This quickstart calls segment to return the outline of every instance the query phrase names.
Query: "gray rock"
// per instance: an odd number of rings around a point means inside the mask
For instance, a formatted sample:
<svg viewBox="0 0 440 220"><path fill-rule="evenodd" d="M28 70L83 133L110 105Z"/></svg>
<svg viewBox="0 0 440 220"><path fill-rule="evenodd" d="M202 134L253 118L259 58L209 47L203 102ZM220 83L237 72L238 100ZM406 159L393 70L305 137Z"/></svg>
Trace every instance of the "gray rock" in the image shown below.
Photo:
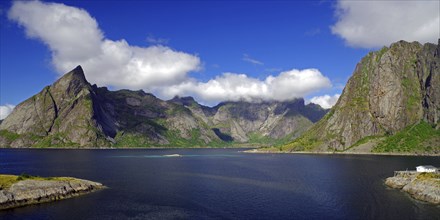
<svg viewBox="0 0 440 220"><path fill-rule="evenodd" d="M9 188L0 190L0 210L33 204L58 200L68 198L95 191L104 188L102 184L86 180L71 178L64 180L32 180L32 179L20 181L14 184Z"/></svg>
<svg viewBox="0 0 440 220"><path fill-rule="evenodd" d="M42 147L61 146L68 146L73 145L81 147L91 147L99 145L106 145L107 127L105 123L101 123L97 115L100 107L95 105L93 101L95 94L90 85L86 80L83 72L80 66L65 75L50 86L45 87L41 92L16 106L13 111L4 121L0 126L0 130L5 130L20 135L20 137L5 144L2 142L2 147L30 147L39 143Z"/></svg>
<svg viewBox="0 0 440 220"><path fill-rule="evenodd" d="M408 194L415 199L427 202L434 204L440 204L440 178L416 178L421 174L415 172L411 174L400 174L393 177L386 178L385 184L393 188L400 189Z"/></svg>
<svg viewBox="0 0 440 220"><path fill-rule="evenodd" d="M409 174L405 175L399 175L387 178L385 182L385 184L393 188L401 189L410 183L416 178L417 174Z"/></svg>
<svg viewBox="0 0 440 220"><path fill-rule="evenodd" d="M403 187L402 191L406 192L416 199L434 204L440 204L440 179L435 180L431 179L432 180L415 180Z"/></svg>

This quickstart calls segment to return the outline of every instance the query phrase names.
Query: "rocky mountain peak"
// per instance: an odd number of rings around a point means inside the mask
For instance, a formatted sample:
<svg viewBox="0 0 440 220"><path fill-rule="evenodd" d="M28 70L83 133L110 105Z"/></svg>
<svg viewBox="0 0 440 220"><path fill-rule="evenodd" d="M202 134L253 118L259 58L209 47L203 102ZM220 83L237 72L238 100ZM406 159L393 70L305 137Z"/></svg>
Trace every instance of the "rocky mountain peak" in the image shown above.
<svg viewBox="0 0 440 220"><path fill-rule="evenodd" d="M50 86L47 86L39 93L19 104L0 126L0 130L5 130L18 134L17 139L10 140L0 137L0 146L4 141L10 146L29 146L37 144L48 147L52 146L76 144L83 146L92 146L98 143L104 143L105 137L103 130L103 125L99 123L96 119L101 117L96 114L96 111L102 109L98 103L94 103L95 95L91 86L87 81L81 66L77 67L63 76Z"/></svg>
<svg viewBox="0 0 440 220"><path fill-rule="evenodd" d="M71 83L69 82L84 83L89 84L87 80L86 79L84 72L81 66L79 65L69 72L65 74L53 84L62 83Z"/></svg>
<svg viewBox="0 0 440 220"><path fill-rule="evenodd" d="M398 41L394 43L392 43L389 47L390 49L399 48L407 49L413 47L420 47L423 45L421 44L420 43L416 41L410 42L403 40L399 40L401 41Z"/></svg>
<svg viewBox="0 0 440 220"><path fill-rule="evenodd" d="M198 104L193 97L189 96L185 97L175 96L174 98L170 100L171 102L181 104L185 106L190 106L194 104Z"/></svg>
<svg viewBox="0 0 440 220"><path fill-rule="evenodd" d="M50 87L51 93L55 95L60 95L64 97L74 98L80 94L88 93L92 91L92 87L85 77L82 67L78 65L77 67L61 77L54 83Z"/></svg>
<svg viewBox="0 0 440 220"><path fill-rule="evenodd" d="M327 115L295 141L285 146L285 149L296 150L343 151L354 146L365 137L388 137L396 134L409 126L414 126L424 120L432 126L439 128L440 114L440 57L438 56L439 46L429 43L423 45L417 42L399 41L367 55L357 64L352 76L347 83L337 103ZM428 147L430 141L425 141ZM367 151L373 149L370 147Z"/></svg>

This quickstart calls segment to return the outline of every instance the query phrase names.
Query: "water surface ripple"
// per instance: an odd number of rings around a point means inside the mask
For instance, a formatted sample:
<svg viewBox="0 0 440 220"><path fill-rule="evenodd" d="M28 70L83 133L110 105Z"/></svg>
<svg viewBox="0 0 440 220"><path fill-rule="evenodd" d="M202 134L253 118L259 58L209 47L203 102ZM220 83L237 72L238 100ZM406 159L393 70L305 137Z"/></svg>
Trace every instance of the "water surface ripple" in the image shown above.
<svg viewBox="0 0 440 220"><path fill-rule="evenodd" d="M440 166L438 157L396 156L338 155L251 154L242 153L235 149L164 149L142 150L43 150L21 149L0 149L0 173L15 174L24 173L41 176L71 176L101 182L110 188L95 193L67 200L19 208L0 212L0 219L440 219L440 207L416 201L399 191L387 188L384 184L384 178L393 174L394 170L414 169L416 165L427 164Z"/></svg>

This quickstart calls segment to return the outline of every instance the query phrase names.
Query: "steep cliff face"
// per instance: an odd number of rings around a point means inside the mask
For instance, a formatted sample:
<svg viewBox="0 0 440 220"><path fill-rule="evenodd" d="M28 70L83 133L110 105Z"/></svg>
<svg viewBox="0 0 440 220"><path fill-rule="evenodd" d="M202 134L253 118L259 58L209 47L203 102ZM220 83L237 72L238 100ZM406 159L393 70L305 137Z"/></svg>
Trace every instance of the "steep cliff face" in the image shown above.
<svg viewBox="0 0 440 220"><path fill-rule="evenodd" d="M300 99L288 102L265 102L261 103L231 102L222 103L215 107L209 107L198 104L192 97L177 97L169 101L165 101L142 91L132 91L128 90L110 91L106 87L99 88L95 85L90 85L86 80L82 69L78 66L50 86L45 87L41 92L20 104L15 109L0 125L0 147L133 147L166 146L176 147L181 146L226 146L243 143L268 144L281 140L286 142L298 136L327 112L314 104L304 105L304 100Z"/></svg>
<svg viewBox="0 0 440 220"><path fill-rule="evenodd" d="M381 137L385 139L410 126L417 126L420 121L424 120L432 126L439 128L440 108L440 46L428 43L424 45L415 42L411 43L400 41L375 52L371 52L358 63L341 96L337 103L326 116L298 139L282 148L284 150L313 150L322 151L345 150L350 147L356 147L361 139L368 137ZM438 144L430 147L439 148ZM436 135L427 138L437 138Z"/></svg>

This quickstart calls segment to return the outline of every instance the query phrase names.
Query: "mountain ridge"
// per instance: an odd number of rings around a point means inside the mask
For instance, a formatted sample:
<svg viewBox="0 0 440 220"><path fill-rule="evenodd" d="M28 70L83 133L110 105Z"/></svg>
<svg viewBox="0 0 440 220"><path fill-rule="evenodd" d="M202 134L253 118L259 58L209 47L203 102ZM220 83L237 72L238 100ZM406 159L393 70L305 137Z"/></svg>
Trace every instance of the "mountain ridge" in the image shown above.
<svg viewBox="0 0 440 220"><path fill-rule="evenodd" d="M89 148L104 147L140 147L163 146L175 147L190 146L239 146L249 144L272 144L276 142L283 143L298 136L328 111L313 104L305 105L303 98L285 102L271 101L258 103L242 102L224 102L212 107L204 106L198 103L191 97L178 97L165 101L141 90L137 91L123 90L111 91L106 88L90 84L86 79L82 67L78 66L49 86L45 87L42 91L16 106L12 113L0 124L0 147L85 147Z"/></svg>

